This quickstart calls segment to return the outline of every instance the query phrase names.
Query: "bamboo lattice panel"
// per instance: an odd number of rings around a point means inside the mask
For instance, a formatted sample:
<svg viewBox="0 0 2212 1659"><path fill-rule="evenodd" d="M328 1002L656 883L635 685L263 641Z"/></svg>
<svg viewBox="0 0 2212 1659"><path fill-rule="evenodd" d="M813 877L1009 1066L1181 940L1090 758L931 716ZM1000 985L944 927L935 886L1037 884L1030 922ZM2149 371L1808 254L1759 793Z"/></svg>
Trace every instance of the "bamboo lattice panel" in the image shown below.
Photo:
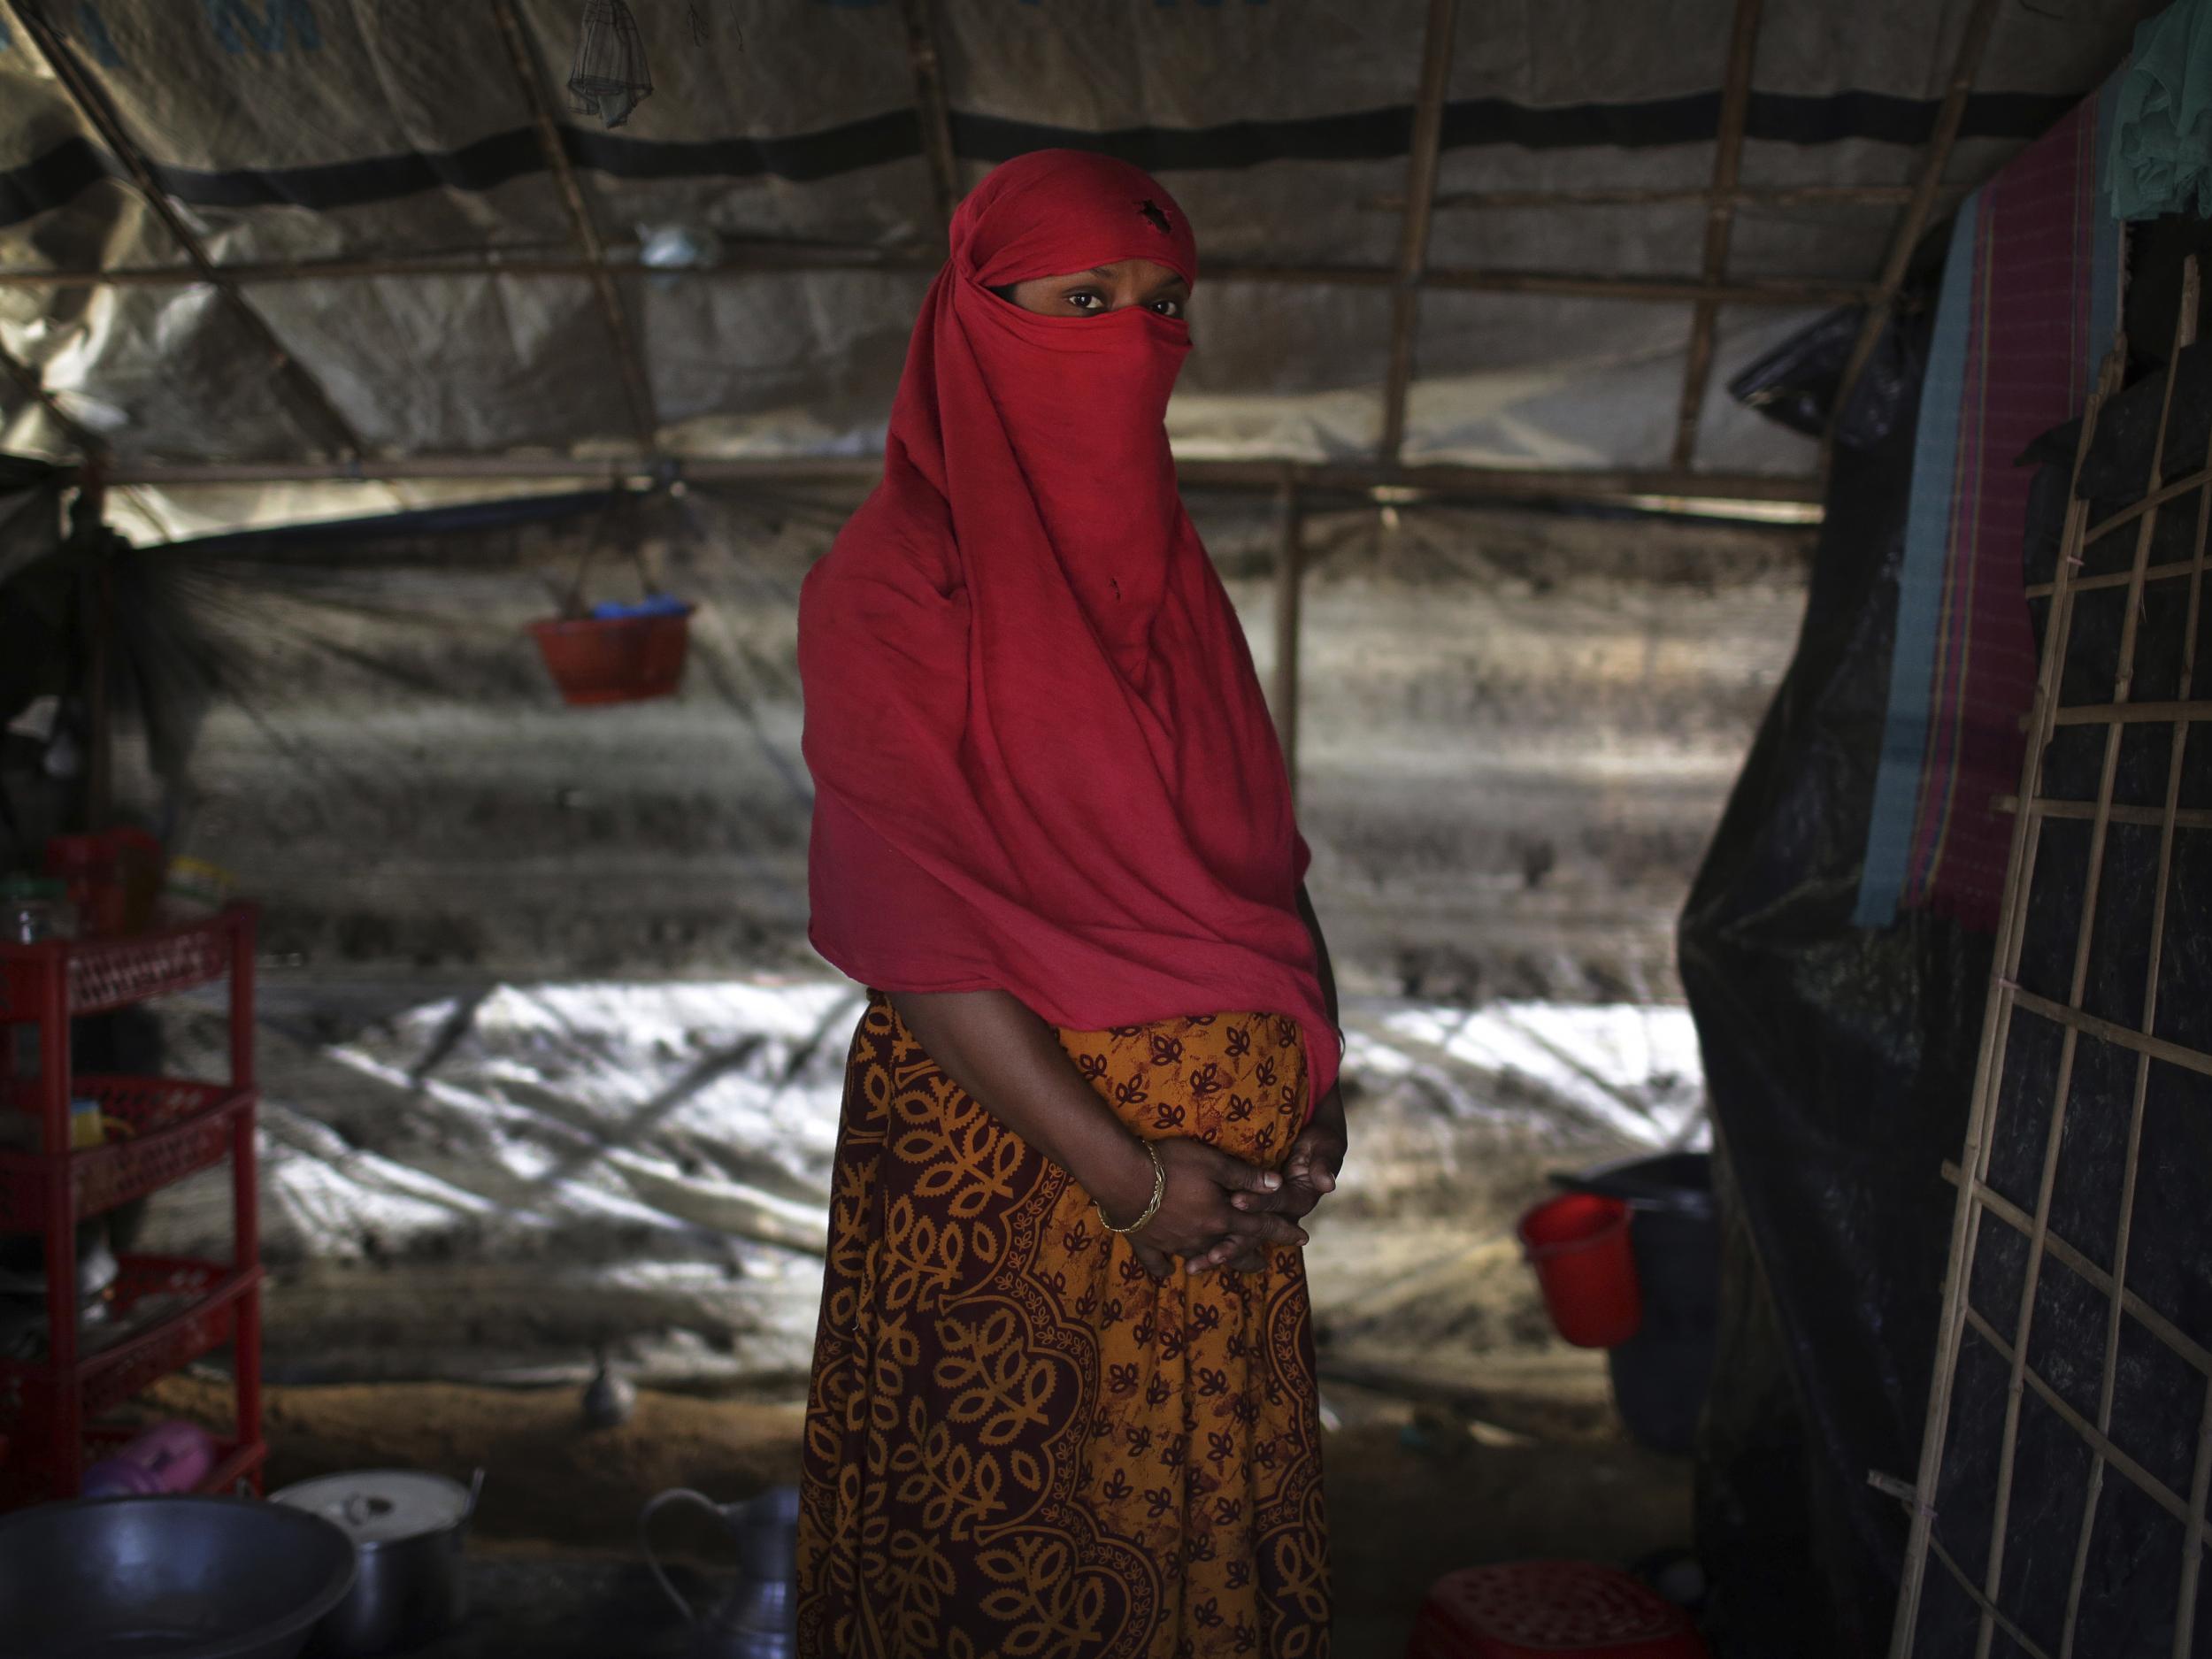
<svg viewBox="0 0 2212 1659"><path fill-rule="evenodd" d="M2042 656L1966 1145L1950 1176L1959 1193L1921 1469L1905 1496L1915 1510L1892 1649L1893 1659L2212 1655L2212 1618L2202 1573L2212 1452L2212 672L2200 673L2212 455L2212 373L2193 346L2200 278L2192 260L2167 373L2122 392L2117 347L2084 419L2050 579L2028 589L2041 620Z"/></svg>

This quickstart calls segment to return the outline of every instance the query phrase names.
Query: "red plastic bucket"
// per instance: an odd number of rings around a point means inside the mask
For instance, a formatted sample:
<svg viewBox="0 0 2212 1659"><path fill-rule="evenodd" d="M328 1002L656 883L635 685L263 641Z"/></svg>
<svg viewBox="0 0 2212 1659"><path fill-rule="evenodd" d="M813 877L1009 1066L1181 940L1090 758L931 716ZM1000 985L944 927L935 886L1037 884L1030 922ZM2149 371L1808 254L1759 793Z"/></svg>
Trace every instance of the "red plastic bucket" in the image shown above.
<svg viewBox="0 0 2212 1659"><path fill-rule="evenodd" d="M689 609L642 616L543 620L532 625L532 634L565 702L572 705L590 705L637 701L672 695L680 682L687 652Z"/></svg>
<svg viewBox="0 0 2212 1659"><path fill-rule="evenodd" d="M1527 1259L1535 1271L1555 1326L1566 1341L1579 1348L1607 1348L1623 1345L1637 1333L1642 1320L1641 1297L1629 1239L1632 1212L1625 1202L1593 1194L1568 1193L1535 1206L1522 1217L1518 1230Z"/></svg>

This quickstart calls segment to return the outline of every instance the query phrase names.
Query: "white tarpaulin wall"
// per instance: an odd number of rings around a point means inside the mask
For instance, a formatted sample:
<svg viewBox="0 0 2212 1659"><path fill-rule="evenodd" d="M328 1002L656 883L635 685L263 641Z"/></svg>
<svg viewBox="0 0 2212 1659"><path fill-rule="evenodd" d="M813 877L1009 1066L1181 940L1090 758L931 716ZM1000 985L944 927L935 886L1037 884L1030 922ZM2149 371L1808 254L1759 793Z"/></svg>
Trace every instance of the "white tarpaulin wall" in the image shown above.
<svg viewBox="0 0 2212 1659"><path fill-rule="evenodd" d="M10 0L0 7L0 346L122 465L389 457L629 454L640 438L611 326L493 0ZM939 231L906 11L884 0L633 0L656 89L618 131L566 104L582 0L519 0L511 7L634 343L657 450L684 456L864 454L875 445ZM1212 265L1302 271L1302 278L1202 281L1192 314L1198 342L1171 419L1183 456L1335 459L1371 455L1380 434L1394 302L1384 276L1398 263L1429 0L942 1L933 8L951 146L966 184L1004 157L1052 142L1104 147L1157 171L1188 209ZM1734 6L1560 0L1540 6L1462 5L1444 83L1432 269L1700 278ZM1713 384L1878 270L1922 161L1975 0L1768 0L1758 20ZM1667 466L1694 331L1694 296L1630 299L1460 287L1423 294L1402 455L1407 461L1568 468ZM2109 71L2144 7L2131 0L2001 0L1936 215ZM1714 394L1704 401L1694 465L1710 472L1807 475L1812 446ZM213 265L239 273L235 301L207 282L147 286L27 280L40 273L189 273L191 257L107 139L135 150ZM18 376L0 376L0 449L65 456L81 446ZM1498 192L1673 191L1675 199L1604 205L1500 205ZM335 263L447 260L444 275L350 273ZM639 252L657 237L709 268L649 273ZM542 263L535 274L451 272L489 255ZM1836 187L1890 187L1872 199L1839 199Z"/></svg>

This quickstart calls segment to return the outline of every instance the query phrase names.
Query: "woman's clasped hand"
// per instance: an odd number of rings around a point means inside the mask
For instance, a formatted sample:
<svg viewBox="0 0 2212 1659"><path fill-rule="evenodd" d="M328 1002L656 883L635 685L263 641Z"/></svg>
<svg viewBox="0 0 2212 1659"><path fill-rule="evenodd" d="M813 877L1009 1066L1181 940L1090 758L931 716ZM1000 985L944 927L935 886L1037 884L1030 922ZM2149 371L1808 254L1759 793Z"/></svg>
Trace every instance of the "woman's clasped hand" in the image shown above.
<svg viewBox="0 0 2212 1659"><path fill-rule="evenodd" d="M1165 1178L1160 1206L1150 1220L1127 1236L1141 1263L1158 1279L1172 1272L1173 1258L1182 1257L1194 1271L1217 1263L1215 1257L1256 1264L1258 1252L1266 1248L1305 1244L1307 1233L1282 1214L1241 1208L1234 1201L1240 1194L1265 1197L1281 1190L1285 1178L1195 1139L1174 1138L1152 1143Z"/></svg>

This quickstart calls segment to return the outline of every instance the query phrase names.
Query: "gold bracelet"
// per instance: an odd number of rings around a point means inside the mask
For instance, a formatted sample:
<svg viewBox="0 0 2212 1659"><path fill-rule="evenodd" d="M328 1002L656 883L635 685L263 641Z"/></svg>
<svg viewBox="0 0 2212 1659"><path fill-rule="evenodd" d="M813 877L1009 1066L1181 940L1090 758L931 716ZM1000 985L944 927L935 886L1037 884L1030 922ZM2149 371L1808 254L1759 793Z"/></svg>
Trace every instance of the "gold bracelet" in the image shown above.
<svg viewBox="0 0 2212 1659"><path fill-rule="evenodd" d="M1152 1142L1140 1141L1152 1162L1154 1172L1154 1185L1149 1202L1138 1218L1126 1226L1116 1226L1107 1217L1102 1206L1094 1199L1094 1205L1102 1226L1111 1233L1127 1234L1140 1230L1156 1216L1164 1200L1165 1186L1164 1168Z"/></svg>

